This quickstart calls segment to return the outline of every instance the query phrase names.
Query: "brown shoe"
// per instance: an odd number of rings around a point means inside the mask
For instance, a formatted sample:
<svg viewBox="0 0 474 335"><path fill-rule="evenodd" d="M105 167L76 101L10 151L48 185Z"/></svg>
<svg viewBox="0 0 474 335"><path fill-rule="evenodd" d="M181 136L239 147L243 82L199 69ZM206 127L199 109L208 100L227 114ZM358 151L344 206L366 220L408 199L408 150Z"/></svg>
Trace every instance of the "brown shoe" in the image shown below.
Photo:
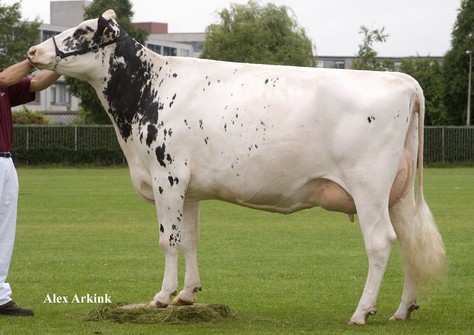
<svg viewBox="0 0 474 335"><path fill-rule="evenodd" d="M12 301L9 301L8 303L1 305L0 306L0 315L19 316L33 316L34 314L33 310L25 308L22 308L17 305Z"/></svg>

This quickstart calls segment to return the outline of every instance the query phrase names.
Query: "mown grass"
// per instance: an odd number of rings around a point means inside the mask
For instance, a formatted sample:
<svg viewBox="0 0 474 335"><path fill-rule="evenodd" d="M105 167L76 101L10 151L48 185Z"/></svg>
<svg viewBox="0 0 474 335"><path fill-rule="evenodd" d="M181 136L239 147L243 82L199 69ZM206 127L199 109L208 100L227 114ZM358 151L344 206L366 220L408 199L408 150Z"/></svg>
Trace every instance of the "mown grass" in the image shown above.
<svg viewBox="0 0 474 335"><path fill-rule="evenodd" d="M357 306L365 281L367 262L358 223L351 224L345 215L313 209L286 216L256 211L216 201L203 202L201 209L200 271L203 290L198 296L199 302L228 305L239 314L236 319L211 323L191 323L179 325L94 322L83 320L98 304L50 304L44 301L48 294L65 295L71 299L75 295L110 295L112 302L148 302L160 288L163 269L163 258L158 246L158 232L155 209L138 197L132 187L127 169L51 169L19 168L20 198L16 244L9 277L14 293L14 299L18 304L35 308L35 318L0 317L0 334L302 334L471 334L474 327L474 263L473 232L474 168L426 169L425 193L446 244L449 266L447 281L423 292L420 297L421 308L409 322L389 322L388 319L398 306L402 287L402 269L398 247L394 248L379 297L378 314L370 318L367 327L351 327L344 324Z"/></svg>

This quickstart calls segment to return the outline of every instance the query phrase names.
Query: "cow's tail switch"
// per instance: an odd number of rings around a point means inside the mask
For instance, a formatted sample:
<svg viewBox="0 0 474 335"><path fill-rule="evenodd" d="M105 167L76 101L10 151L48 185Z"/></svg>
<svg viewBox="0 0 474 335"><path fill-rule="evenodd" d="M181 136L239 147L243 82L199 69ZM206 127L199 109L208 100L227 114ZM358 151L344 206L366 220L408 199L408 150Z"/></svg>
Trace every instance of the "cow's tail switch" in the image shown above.
<svg viewBox="0 0 474 335"><path fill-rule="evenodd" d="M425 107L424 98L421 87L417 86L417 91L415 108L418 113L418 147L417 151L418 179L418 187L415 204L414 220L408 220L404 240L399 242L405 244L402 248L407 268L418 284L426 283L444 273L445 269L445 248L440 234L435 224L433 216L424 198L423 185L423 163L424 121Z"/></svg>

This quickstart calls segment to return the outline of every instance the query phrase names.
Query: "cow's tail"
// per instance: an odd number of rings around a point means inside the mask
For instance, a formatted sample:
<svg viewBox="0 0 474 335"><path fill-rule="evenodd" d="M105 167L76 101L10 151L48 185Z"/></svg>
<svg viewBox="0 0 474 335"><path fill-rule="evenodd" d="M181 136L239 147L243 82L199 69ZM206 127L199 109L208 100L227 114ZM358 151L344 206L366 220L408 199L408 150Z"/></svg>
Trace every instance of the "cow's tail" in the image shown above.
<svg viewBox="0 0 474 335"><path fill-rule="evenodd" d="M403 211L408 211L412 214L405 212L406 218L402 225L397 225L396 230L403 235L399 237L399 241L404 258L406 270L410 272L413 279L419 284L425 283L445 272L445 248L440 234L435 224L433 216L424 198L423 185L423 153L424 131L424 117L425 109L424 98L421 87L417 86L417 90L415 110L418 112L418 141L417 154L418 176L418 186L416 199L413 209L413 192L411 196L412 200L405 204Z"/></svg>

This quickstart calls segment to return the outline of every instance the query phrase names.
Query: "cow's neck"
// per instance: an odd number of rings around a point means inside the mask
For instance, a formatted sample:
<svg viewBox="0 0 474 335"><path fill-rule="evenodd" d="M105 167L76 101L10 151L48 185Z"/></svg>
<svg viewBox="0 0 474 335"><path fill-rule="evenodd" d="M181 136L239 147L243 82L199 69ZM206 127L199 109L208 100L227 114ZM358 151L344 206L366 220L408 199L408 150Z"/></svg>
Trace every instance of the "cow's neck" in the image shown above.
<svg viewBox="0 0 474 335"><path fill-rule="evenodd" d="M109 57L109 63L108 76L102 86L102 92L98 92L108 104L105 107L113 120L121 136L126 143L132 134L132 123L137 122L142 123L151 122L157 125L158 119L159 102L157 98L158 93L154 84L158 76L155 69L159 68L159 63L162 58L132 39L129 39L116 45L115 52Z"/></svg>

